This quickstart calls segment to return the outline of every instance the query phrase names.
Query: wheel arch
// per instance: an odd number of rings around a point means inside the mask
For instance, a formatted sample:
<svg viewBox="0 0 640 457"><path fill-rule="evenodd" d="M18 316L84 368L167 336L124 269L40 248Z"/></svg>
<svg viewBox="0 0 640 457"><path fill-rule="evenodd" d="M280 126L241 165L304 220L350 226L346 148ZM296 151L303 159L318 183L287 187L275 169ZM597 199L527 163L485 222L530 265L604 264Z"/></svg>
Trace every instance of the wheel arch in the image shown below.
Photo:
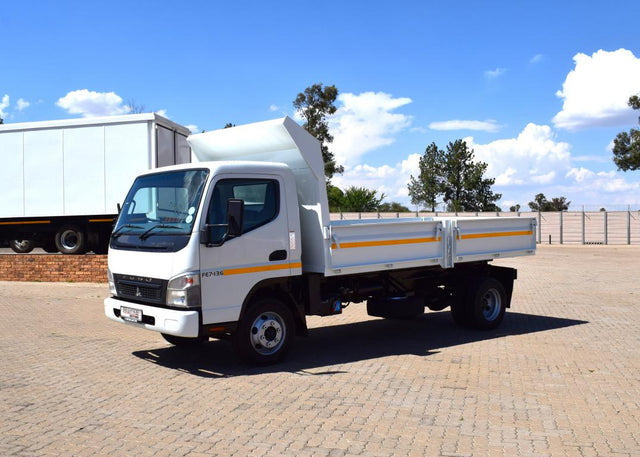
<svg viewBox="0 0 640 457"><path fill-rule="evenodd" d="M290 309L294 319L297 336L307 336L308 332L305 315L300 283L294 278L284 278L273 278L261 281L255 285L247 295L242 305L239 321L243 319L246 314L247 310L260 300L271 298L280 301Z"/></svg>

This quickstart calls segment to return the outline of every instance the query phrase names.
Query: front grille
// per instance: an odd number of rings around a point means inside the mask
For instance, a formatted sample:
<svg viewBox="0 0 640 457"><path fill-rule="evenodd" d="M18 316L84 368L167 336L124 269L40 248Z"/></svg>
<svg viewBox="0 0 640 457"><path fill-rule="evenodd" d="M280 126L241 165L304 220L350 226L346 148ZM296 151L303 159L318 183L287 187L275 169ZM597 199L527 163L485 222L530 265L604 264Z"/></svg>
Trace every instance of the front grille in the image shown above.
<svg viewBox="0 0 640 457"><path fill-rule="evenodd" d="M126 298L139 303L164 304L166 293L167 281L158 279L134 276L113 274L118 297Z"/></svg>

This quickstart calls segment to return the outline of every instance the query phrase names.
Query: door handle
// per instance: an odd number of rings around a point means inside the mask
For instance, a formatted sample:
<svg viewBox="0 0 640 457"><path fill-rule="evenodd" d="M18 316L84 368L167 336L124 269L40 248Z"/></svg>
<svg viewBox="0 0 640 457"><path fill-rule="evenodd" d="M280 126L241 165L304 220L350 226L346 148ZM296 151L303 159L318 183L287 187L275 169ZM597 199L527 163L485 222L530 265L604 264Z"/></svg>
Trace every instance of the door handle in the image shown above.
<svg viewBox="0 0 640 457"><path fill-rule="evenodd" d="M287 251L285 250L277 250L272 252L269 256L269 261L279 261L286 260L287 258Z"/></svg>

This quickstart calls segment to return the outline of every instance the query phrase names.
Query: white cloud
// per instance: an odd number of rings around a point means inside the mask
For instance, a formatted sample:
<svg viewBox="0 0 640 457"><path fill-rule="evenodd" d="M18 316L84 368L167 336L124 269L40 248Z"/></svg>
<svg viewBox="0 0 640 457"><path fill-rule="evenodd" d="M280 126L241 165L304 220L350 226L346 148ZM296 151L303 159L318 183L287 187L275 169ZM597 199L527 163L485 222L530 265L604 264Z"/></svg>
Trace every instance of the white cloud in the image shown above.
<svg viewBox="0 0 640 457"><path fill-rule="evenodd" d="M333 184L343 189L352 186L360 186L379 191L378 194L385 193L385 201L389 202L394 201L408 204L410 200L408 193L407 184L411 175L416 175L419 168L419 164L420 154L411 154L405 159L393 165L383 165L379 167L375 167L365 164L356 166L346 169L344 175L336 175L332 180Z"/></svg>
<svg viewBox="0 0 640 457"><path fill-rule="evenodd" d="M31 103L21 98L19 98L16 104L16 108L18 111L22 111L27 108L31 105Z"/></svg>
<svg viewBox="0 0 640 457"><path fill-rule="evenodd" d="M409 127L412 120L411 116L395 113L393 111L412 102L410 98L394 98L389 94L378 92L366 92L358 95L350 93L339 94L338 101L341 105L333 117L329 120L330 132L334 136L334 140L330 147L335 156L337 163L346 167L353 166L360 163L363 155L378 148L392 144L395 140L394 135Z"/></svg>
<svg viewBox="0 0 640 457"><path fill-rule="evenodd" d="M167 113L167 110L165 109L155 110L155 114L159 115L167 119L170 119Z"/></svg>
<svg viewBox="0 0 640 457"><path fill-rule="evenodd" d="M536 54L530 59L529 63L532 64L536 64L542 62L544 59L544 55L542 54Z"/></svg>
<svg viewBox="0 0 640 457"><path fill-rule="evenodd" d="M504 74L507 70L507 68L503 68L499 67L493 70L488 70L484 72L485 77L489 79L494 79Z"/></svg>
<svg viewBox="0 0 640 457"><path fill-rule="evenodd" d="M10 99L9 95L5 94L0 101L0 116L4 119L6 118L7 114L5 110L10 106Z"/></svg>
<svg viewBox="0 0 640 457"><path fill-rule="evenodd" d="M278 111L279 109L278 105L272 104L269 106L269 110L273 112Z"/></svg>
<svg viewBox="0 0 640 457"><path fill-rule="evenodd" d="M475 120L450 120L448 121L443 121L433 122L429 124L429 128L433 130L442 130L446 131L453 130L472 130L476 131L497 132L503 127L494 120L479 121Z"/></svg>
<svg viewBox="0 0 640 457"><path fill-rule="evenodd" d="M192 133L199 133L200 131L200 130L197 125L193 124L188 124L184 126L187 127L190 131Z"/></svg>
<svg viewBox="0 0 640 457"><path fill-rule="evenodd" d="M589 56L580 52L574 56L575 68L566 76L562 89L555 94L563 100L563 108L553 119L554 125L558 128L573 130L595 126L616 126L634 123L637 119L631 108L626 105L630 96L640 92L640 59L636 58L631 51L623 49L611 52L600 50Z"/></svg>
<svg viewBox="0 0 640 457"><path fill-rule="evenodd" d="M562 142L556 142L551 127L529 123L516 138L504 139L497 140L487 144L476 144L472 137L464 138L468 146L474 150L476 160L488 163L487 176L496 178L496 185L517 185L533 183L546 184L551 183L556 177L557 170L567 170L570 166L570 144Z"/></svg>
<svg viewBox="0 0 640 457"><path fill-rule="evenodd" d="M113 92L103 93L83 89L81 90L71 91L57 101L56 105L64 109L71 114L80 114L84 117L90 117L116 115L125 114L131 110L123 104L122 98Z"/></svg>

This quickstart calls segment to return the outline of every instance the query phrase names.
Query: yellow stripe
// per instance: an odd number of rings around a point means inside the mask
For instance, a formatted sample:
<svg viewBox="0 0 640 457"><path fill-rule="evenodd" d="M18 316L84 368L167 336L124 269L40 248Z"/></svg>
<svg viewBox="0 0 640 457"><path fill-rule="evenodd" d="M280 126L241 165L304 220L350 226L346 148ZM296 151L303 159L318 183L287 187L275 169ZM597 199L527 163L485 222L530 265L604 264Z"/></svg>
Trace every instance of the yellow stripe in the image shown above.
<svg viewBox="0 0 640 457"><path fill-rule="evenodd" d="M34 224L47 224L52 223L48 220L45 220L41 221L24 221L4 222L0 222L0 225L13 225Z"/></svg>
<svg viewBox="0 0 640 457"><path fill-rule="evenodd" d="M270 271L284 270L292 268L301 268L302 264L300 262L296 263L284 264L273 264L250 267L237 268L224 270L223 275L232 275L263 272Z"/></svg>
<svg viewBox="0 0 640 457"><path fill-rule="evenodd" d="M106 219L90 219L89 221L90 223L105 222L113 222L114 220L113 218L110 218Z"/></svg>
<svg viewBox="0 0 640 457"><path fill-rule="evenodd" d="M408 244L412 244L436 242L441 239L438 237L427 237L423 238L419 238L395 240L364 241L360 242L348 242L340 243L339 248L344 249L366 247L389 246ZM332 243L331 249L337 249L338 247L337 243Z"/></svg>
<svg viewBox="0 0 640 457"><path fill-rule="evenodd" d="M490 238L495 237L518 236L524 236L531 235L534 233L530 230L526 231L515 231L509 232L487 233L469 234L465 235L461 235L460 239L466 240L467 239L471 239Z"/></svg>

